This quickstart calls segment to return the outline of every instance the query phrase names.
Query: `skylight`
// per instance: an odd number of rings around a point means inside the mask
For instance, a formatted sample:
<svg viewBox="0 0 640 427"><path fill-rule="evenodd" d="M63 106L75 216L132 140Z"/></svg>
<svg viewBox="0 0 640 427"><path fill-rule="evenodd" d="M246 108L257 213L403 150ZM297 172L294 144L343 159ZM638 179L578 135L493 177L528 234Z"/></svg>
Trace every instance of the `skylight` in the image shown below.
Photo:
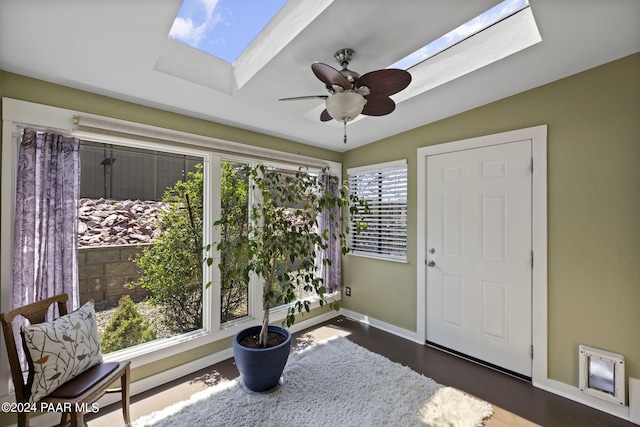
<svg viewBox="0 0 640 427"><path fill-rule="evenodd" d="M528 6L528 0L505 0L492 8L430 43L426 45L393 64L388 68L393 68L408 69L449 48L477 33L510 16Z"/></svg>
<svg viewBox="0 0 640 427"><path fill-rule="evenodd" d="M184 0L168 36L230 63L234 62L260 32L285 4L287 0Z"/></svg>

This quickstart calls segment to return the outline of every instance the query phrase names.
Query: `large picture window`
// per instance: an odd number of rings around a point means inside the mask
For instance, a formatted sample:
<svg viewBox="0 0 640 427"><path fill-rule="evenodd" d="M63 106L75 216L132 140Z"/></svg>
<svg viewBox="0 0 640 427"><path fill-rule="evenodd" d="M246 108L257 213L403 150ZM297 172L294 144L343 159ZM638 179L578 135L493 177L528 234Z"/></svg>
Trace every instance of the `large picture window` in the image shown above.
<svg viewBox="0 0 640 427"><path fill-rule="evenodd" d="M94 299L103 353L108 353L158 339L166 338L201 329L203 308L202 301L203 280L202 263L203 191L203 159L197 156L87 141L82 141L80 148L81 161L78 244L79 294L81 302Z"/></svg>
<svg viewBox="0 0 640 427"><path fill-rule="evenodd" d="M358 197L368 201L369 213L363 215L368 227L359 234L355 232L355 224L351 224L351 238L350 245L354 254L404 261L406 260L407 241L407 167L406 160L347 169L350 191Z"/></svg>

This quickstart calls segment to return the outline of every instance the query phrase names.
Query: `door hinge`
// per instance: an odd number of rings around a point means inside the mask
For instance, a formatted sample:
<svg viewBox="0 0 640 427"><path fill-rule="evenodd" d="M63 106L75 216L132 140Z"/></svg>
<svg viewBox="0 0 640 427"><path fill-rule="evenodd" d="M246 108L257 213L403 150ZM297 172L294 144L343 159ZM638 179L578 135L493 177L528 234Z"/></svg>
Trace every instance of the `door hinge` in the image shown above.
<svg viewBox="0 0 640 427"><path fill-rule="evenodd" d="M533 359L534 357L534 348L532 344L530 347L530 358Z"/></svg>
<svg viewBox="0 0 640 427"><path fill-rule="evenodd" d="M534 168L534 160L532 156L530 164L530 171L533 172Z"/></svg>
<svg viewBox="0 0 640 427"><path fill-rule="evenodd" d="M534 255L533 251L530 251L530 262L532 269L534 265Z"/></svg>

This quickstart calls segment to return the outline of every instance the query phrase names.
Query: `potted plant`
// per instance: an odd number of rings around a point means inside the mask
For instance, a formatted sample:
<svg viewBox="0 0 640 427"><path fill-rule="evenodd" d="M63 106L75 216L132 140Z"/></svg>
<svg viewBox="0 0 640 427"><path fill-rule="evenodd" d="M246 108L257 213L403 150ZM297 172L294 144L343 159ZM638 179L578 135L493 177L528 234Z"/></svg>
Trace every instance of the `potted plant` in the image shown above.
<svg viewBox="0 0 640 427"><path fill-rule="evenodd" d="M340 306L336 300L328 301L326 285L317 273L319 264L329 269L333 263L328 251L338 249L337 257L348 252L346 222L368 208L365 202L349 194L346 183L339 184L334 176L330 182L325 169L320 177L303 170L288 172L271 169L263 165L252 167L244 165L239 173L245 174L254 192L254 199L250 209L251 219L242 234L228 235L214 245L220 256L233 258L220 261L219 267L227 277L242 278L247 286L252 275L259 277L263 284L262 304L264 313L261 325L248 328L235 335L233 342L234 355L244 386L254 391L264 391L272 388L278 384L290 351L291 336L287 329L270 324L269 315L273 305L288 305L283 325L289 327L294 324L297 314L310 312L312 295L322 307L327 303L331 309L338 310ZM214 225L223 229L238 219L224 215ZM355 225L357 233L366 226L359 215ZM213 263L212 258L206 258L209 265Z"/></svg>

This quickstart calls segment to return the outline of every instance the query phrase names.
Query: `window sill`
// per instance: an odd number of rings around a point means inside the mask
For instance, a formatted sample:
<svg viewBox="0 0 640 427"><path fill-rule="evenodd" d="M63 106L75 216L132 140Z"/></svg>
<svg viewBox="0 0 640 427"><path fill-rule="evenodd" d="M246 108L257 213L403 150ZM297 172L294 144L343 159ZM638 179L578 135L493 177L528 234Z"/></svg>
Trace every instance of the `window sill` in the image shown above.
<svg viewBox="0 0 640 427"><path fill-rule="evenodd" d="M221 325L220 330L213 332L202 329L168 338L158 340L117 351L104 355L104 361L130 360L133 368L150 364L187 351L231 337L243 329L261 324L261 314L260 318L246 317ZM286 316L288 306L282 306L272 309L270 316L271 323L281 322ZM342 298L339 291L324 296L330 301L338 301ZM311 302L310 311L320 308L319 298L308 298Z"/></svg>
<svg viewBox="0 0 640 427"><path fill-rule="evenodd" d="M407 259L405 258L394 258L390 257L378 256L372 254L357 252L350 252L346 255L349 256L353 256L362 258L366 258L373 259L381 261L388 261L398 263L407 264L409 263Z"/></svg>

